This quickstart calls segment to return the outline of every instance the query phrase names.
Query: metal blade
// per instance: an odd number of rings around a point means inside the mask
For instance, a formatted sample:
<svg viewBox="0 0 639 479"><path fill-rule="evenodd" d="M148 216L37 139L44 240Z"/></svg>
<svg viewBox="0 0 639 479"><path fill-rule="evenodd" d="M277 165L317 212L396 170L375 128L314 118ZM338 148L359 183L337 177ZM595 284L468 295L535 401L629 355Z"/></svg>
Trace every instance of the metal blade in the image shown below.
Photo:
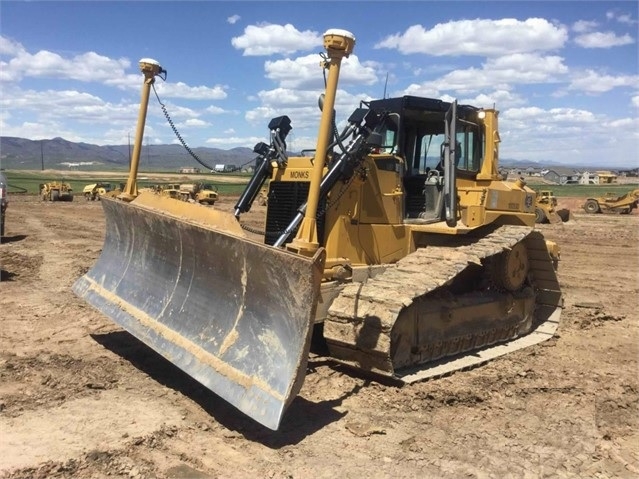
<svg viewBox="0 0 639 479"><path fill-rule="evenodd" d="M237 224L234 217L196 205L189 205L173 199L141 196L131 203L105 198L102 203L106 219L106 237L101 255L92 269L73 285L74 292L181 369L253 419L274 430L278 428L284 411L300 390L304 380L320 280L325 253L323 249L310 259L229 233ZM218 228L211 221L218 221L222 227Z"/></svg>

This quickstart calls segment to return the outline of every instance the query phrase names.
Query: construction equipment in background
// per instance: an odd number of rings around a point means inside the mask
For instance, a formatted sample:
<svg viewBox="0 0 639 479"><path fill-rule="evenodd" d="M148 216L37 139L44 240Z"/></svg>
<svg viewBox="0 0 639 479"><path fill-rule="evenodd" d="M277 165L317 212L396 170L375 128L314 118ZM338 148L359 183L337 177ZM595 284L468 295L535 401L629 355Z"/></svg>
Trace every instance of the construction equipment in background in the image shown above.
<svg viewBox="0 0 639 479"><path fill-rule="evenodd" d="M622 195L618 195L614 193L606 193L604 196L588 198L582 206L586 213L592 214L601 213L630 214L637 207L639 200L639 189L635 189Z"/></svg>
<svg viewBox="0 0 639 479"><path fill-rule="evenodd" d="M262 187L256 199L257 204L261 206L266 206L268 202L268 188L266 187Z"/></svg>
<svg viewBox="0 0 639 479"><path fill-rule="evenodd" d="M211 206L218 200L218 191L216 186L208 183L187 183L179 185L180 198L184 201L190 201Z"/></svg>
<svg viewBox="0 0 639 479"><path fill-rule="evenodd" d="M535 231L535 192L522 181L504 182L498 172L498 111L411 96L362 102L341 132L336 129L334 107L341 61L351 53L355 43L352 33L331 29L324 34L325 54L320 64L327 75L325 92L320 98L321 118L314 156L287 157L285 140L292 127L288 116L279 116L269 122L270 144L256 144L257 166L232 214L137 191L136 179L149 91L156 77L166 71L150 58L139 61L144 77L136 141L127 188L118 198L102 201L107 224L104 247L95 265L72 286L75 293L241 411L270 429L278 429L284 412L303 386L312 337L326 345L330 358L362 372L409 382L445 375L553 337L564 303L555 271L560 248ZM249 239L240 222L267 181L269 190L263 242Z"/></svg>
<svg viewBox="0 0 639 479"><path fill-rule="evenodd" d="M100 182L87 185L83 188L83 195L87 201L91 201L100 200L100 198L113 190L113 189L110 183L105 183Z"/></svg>
<svg viewBox="0 0 639 479"><path fill-rule="evenodd" d="M570 217L570 210L565 208L559 209L557 199L552 191L548 190L542 190L536 192L535 209L535 221L540 224L547 223L555 224L569 221Z"/></svg>
<svg viewBox="0 0 639 479"><path fill-rule="evenodd" d="M73 192L70 184L62 181L54 181L45 183L39 185L41 197L43 201L73 201Z"/></svg>
<svg viewBox="0 0 639 479"><path fill-rule="evenodd" d="M9 202L8 191L8 183L4 173L0 170L0 238L4 237L5 233L5 224L6 214L8 207Z"/></svg>
<svg viewBox="0 0 639 479"><path fill-rule="evenodd" d="M161 184L155 185L149 188L145 188L144 191L152 191L157 194L170 198L177 199L182 199L180 188L180 184L170 183L172 184Z"/></svg>

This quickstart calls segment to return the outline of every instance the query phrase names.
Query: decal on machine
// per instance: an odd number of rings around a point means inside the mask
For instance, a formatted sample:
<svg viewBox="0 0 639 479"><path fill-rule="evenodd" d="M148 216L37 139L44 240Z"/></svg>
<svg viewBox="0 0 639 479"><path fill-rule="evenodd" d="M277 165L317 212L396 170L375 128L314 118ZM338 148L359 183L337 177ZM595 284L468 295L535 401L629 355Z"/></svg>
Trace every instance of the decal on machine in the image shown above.
<svg viewBox="0 0 639 479"><path fill-rule="evenodd" d="M533 195L529 194L526 195L525 204L526 208L528 209L532 208L533 202Z"/></svg>
<svg viewBox="0 0 639 479"><path fill-rule="evenodd" d="M488 204L489 202L488 208L491 209L495 210L497 209L498 201L498 195L496 192L492 191L489 194L489 199Z"/></svg>
<svg viewBox="0 0 639 479"><path fill-rule="evenodd" d="M310 177L310 173L307 169L302 171L291 171L290 174L291 179L301 179L308 180Z"/></svg>

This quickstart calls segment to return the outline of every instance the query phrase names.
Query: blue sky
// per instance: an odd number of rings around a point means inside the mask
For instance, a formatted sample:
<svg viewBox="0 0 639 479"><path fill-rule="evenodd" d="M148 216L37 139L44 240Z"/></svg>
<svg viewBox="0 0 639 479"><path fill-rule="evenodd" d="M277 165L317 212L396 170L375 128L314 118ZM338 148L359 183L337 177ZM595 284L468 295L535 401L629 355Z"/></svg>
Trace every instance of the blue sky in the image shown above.
<svg viewBox="0 0 639 479"><path fill-rule="evenodd" d="M500 109L501 154L503 158L582 165L639 167L638 1L569 1L471 1L321 1L194 1L40 1L24 2L3 0L0 4L0 134L37 140L61 137L71 141L98 144L126 144L134 136L142 82L138 59L155 58L168 72L167 81L156 81L156 89L183 139L191 148L204 146L228 149L268 140L267 122L274 116L289 115L293 128L288 140L289 149L314 148L319 116L317 97L323 90L323 74L319 66L323 32L333 28L349 30L357 38L353 54L343 61L336 106L339 121L344 121L361 100L411 94ZM178 142L152 92L147 119L144 144L172 144Z"/></svg>

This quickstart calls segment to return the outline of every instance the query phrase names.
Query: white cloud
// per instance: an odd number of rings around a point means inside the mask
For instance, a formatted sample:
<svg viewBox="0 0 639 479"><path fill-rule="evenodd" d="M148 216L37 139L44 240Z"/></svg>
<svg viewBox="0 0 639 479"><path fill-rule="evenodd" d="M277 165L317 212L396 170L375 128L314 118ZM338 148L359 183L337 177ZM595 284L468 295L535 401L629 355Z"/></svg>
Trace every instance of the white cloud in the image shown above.
<svg viewBox="0 0 639 479"><path fill-rule="evenodd" d="M158 92L162 97L181 98L195 100L218 100L226 98L227 94L223 87L218 85L213 87L199 86L193 87L181 82L175 83L164 83L156 84L156 88Z"/></svg>
<svg viewBox="0 0 639 479"><path fill-rule="evenodd" d="M2 62L2 73L0 77L3 81L18 81L24 77L32 77L77 80L87 82L104 82L119 77L123 77L125 70L129 68L132 63L127 59L123 58L115 60L93 52L89 52L70 58L65 58L56 53L44 50L31 54L20 48L15 44L3 39L3 51L11 51L15 56L7 62Z"/></svg>
<svg viewBox="0 0 639 479"><path fill-rule="evenodd" d="M620 23L631 25L635 25L638 23L637 20L632 19L632 16L629 14L624 14L616 16L616 20Z"/></svg>
<svg viewBox="0 0 639 479"><path fill-rule="evenodd" d="M24 47L18 42L12 40L4 36L0 35L0 55L16 56L20 54L25 52Z"/></svg>
<svg viewBox="0 0 639 479"><path fill-rule="evenodd" d="M575 165L591 164L600 160L603 153L607 158L628 157L626 152L636 150L631 145L636 142L636 131L639 131L637 118L614 119L584 109L524 107L508 109L500 114L501 152L502 158L514 158L545 162L550 161ZM616 134L612 136L613 124Z"/></svg>
<svg viewBox="0 0 639 479"><path fill-rule="evenodd" d="M235 24L236 23L241 19L240 15L233 15L227 18L227 23L231 24Z"/></svg>
<svg viewBox="0 0 639 479"><path fill-rule="evenodd" d="M264 142L266 138L262 137L257 137L253 136L249 137L212 137L207 139L205 143L209 145L213 145L220 148L227 149L229 148L229 145L240 145L244 146L249 145L254 145L260 142Z"/></svg>
<svg viewBox="0 0 639 479"><path fill-rule="evenodd" d="M526 103L525 99L519 95L507 90L497 90L490 93L482 93L474 97L462 98L458 99L460 104L469 104L481 108L490 108L497 107L497 109L502 109L520 106Z"/></svg>
<svg viewBox="0 0 639 479"><path fill-rule="evenodd" d="M631 104L634 106L639 108L639 95L636 95L631 98Z"/></svg>
<svg viewBox="0 0 639 479"><path fill-rule="evenodd" d="M211 125L210 123L196 118L191 118L193 119L188 119L184 122L177 126L192 127L208 127Z"/></svg>
<svg viewBox="0 0 639 479"><path fill-rule="evenodd" d="M622 36L618 36L612 32L593 32L581 35L580 35L575 38L575 43L584 48L609 48L617 46L621 46L635 43L635 40L630 35L626 34Z"/></svg>
<svg viewBox="0 0 639 479"><path fill-rule="evenodd" d="M139 91L142 86L144 79L143 75L140 73L136 73L134 74L128 74L115 76L112 78L108 79L103 82L106 85L115 87L122 90L135 90Z"/></svg>
<svg viewBox="0 0 639 479"><path fill-rule="evenodd" d="M568 73L568 68L564 65L562 56L541 56L537 54L523 54L519 53L495 58L489 59L479 68L470 68L451 72L435 80L411 85L405 90L406 94L418 94L426 96L438 96L440 91L452 91L467 94L489 88L492 89L511 90L514 85L521 84L534 84L556 82Z"/></svg>
<svg viewBox="0 0 639 479"><path fill-rule="evenodd" d="M546 110L538 107L523 107L521 108L512 108L505 111L502 115L503 120L514 121L529 121L533 120L537 121L541 120L545 123L562 123L566 124L571 123L577 123L581 124L586 123L592 123L596 121L594 114L590 111L570 108L554 108Z"/></svg>
<svg viewBox="0 0 639 479"><path fill-rule="evenodd" d="M215 114L215 115L224 113L227 111L222 108L214 105L212 105L208 107L204 110L208 113Z"/></svg>
<svg viewBox="0 0 639 479"><path fill-rule="evenodd" d="M404 33L388 36L374 47L396 49L403 54L421 53L435 56L452 55L465 55L496 56L514 53L554 50L562 47L567 39L566 27L553 24L543 18L530 18L524 21L510 18L496 20L479 19L454 21L436 25L428 31L421 25L410 26Z"/></svg>
<svg viewBox="0 0 639 479"><path fill-rule="evenodd" d="M264 25L251 25L246 27L242 36L232 38L231 42L234 48L239 50L243 50L243 56L264 56L276 54L290 55L298 51L304 51L319 47L323 44L323 37L316 32L308 30L300 32L291 24L282 25L266 24Z"/></svg>
<svg viewBox="0 0 639 479"><path fill-rule="evenodd" d="M247 111L245 117L246 121L257 126L264 125L266 136L266 125L271 118L282 115L282 111L291 119L294 132L309 128L314 133L319 124L321 113L318 104L319 95L324 91L303 91L291 89L278 88L273 90L259 92L260 106ZM359 101L371 99L367 94L353 94L339 88L336 95L335 109L337 116L336 120L338 124L351 114L355 108L359 106Z"/></svg>
<svg viewBox="0 0 639 479"><path fill-rule="evenodd" d="M290 89L314 89L323 88L324 79L320 65L320 58L317 53L293 59L285 59L265 62L266 77L278 83L279 87ZM369 63L365 65L360 62L357 56L352 54L348 58L344 58L341 64L339 80L340 85L348 85L359 84L370 85L375 84L378 80L373 64Z"/></svg>
<svg viewBox="0 0 639 479"><path fill-rule="evenodd" d="M614 20L620 23L630 25L634 25L638 23L636 19L635 21L630 14L621 14L616 11L612 10L605 13L608 20Z"/></svg>
<svg viewBox="0 0 639 479"><path fill-rule="evenodd" d="M7 110L27 110L39 112L44 116L65 118L70 117L76 117L79 111L84 115L91 115L99 118L103 115L111 120L121 118L122 113L127 116L136 111L135 104L114 104L108 103L97 97L88 93L71 90L45 90L41 91L12 89L10 94L0 97L0 106Z"/></svg>
<svg viewBox="0 0 639 479"><path fill-rule="evenodd" d="M599 22L593 21L580 20L576 22L572 25L572 30L578 33L583 33L591 31L597 27Z"/></svg>
<svg viewBox="0 0 639 479"><path fill-rule="evenodd" d="M600 74L593 70L588 70L575 76L568 87L569 90L579 90L591 93L599 93L606 92L618 87L630 86L635 87L639 84L639 75L625 75L615 76Z"/></svg>

